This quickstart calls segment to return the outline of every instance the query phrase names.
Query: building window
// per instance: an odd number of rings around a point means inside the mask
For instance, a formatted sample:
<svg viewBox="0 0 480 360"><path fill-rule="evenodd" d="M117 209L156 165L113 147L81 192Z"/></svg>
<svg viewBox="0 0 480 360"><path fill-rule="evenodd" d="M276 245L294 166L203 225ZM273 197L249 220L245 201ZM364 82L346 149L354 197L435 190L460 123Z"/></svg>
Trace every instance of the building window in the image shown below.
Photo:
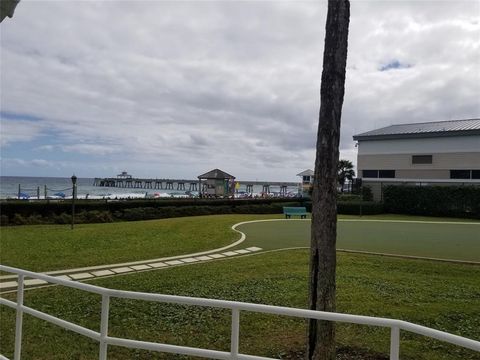
<svg viewBox="0 0 480 360"><path fill-rule="evenodd" d="M480 179L480 170L472 170L472 179Z"/></svg>
<svg viewBox="0 0 480 360"><path fill-rule="evenodd" d="M412 155L412 164L432 164L433 160L433 156L431 155Z"/></svg>
<svg viewBox="0 0 480 360"><path fill-rule="evenodd" d="M303 176L303 181L304 185L306 183L311 183L311 177L309 176Z"/></svg>
<svg viewBox="0 0 480 360"><path fill-rule="evenodd" d="M450 178L453 179L470 179L471 177L471 171L469 170L450 170Z"/></svg>
<svg viewBox="0 0 480 360"><path fill-rule="evenodd" d="M365 178L395 178L395 170L363 170L362 173L362 177Z"/></svg>
<svg viewBox="0 0 480 360"><path fill-rule="evenodd" d="M363 170L362 172L363 178L378 178L378 170Z"/></svg>
<svg viewBox="0 0 480 360"><path fill-rule="evenodd" d="M379 170L379 178L395 178L395 170Z"/></svg>

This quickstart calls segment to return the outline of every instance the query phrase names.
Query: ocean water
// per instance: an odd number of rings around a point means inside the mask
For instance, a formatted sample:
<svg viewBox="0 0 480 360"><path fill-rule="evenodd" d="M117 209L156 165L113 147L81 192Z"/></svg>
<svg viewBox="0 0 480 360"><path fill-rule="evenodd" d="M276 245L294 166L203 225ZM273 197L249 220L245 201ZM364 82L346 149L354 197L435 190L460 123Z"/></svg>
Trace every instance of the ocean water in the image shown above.
<svg viewBox="0 0 480 360"><path fill-rule="evenodd" d="M0 199L17 198L20 192L22 198L36 199L39 193L40 199L49 198L71 198L72 194L72 183L70 178L66 177L26 177L0 176ZM191 194L187 191L151 189L103 187L93 186L94 178L77 178L77 198L101 199L105 198L114 199L163 197L184 197L199 195L195 191ZM262 192L262 185L255 185L253 191L253 196L257 196ZM297 187L289 187L287 190L293 197L298 191ZM280 191L279 187L271 186L271 192L274 194ZM242 195L245 191L245 185L240 185L238 192Z"/></svg>
<svg viewBox="0 0 480 360"><path fill-rule="evenodd" d="M44 198L46 193L47 198L59 198L63 195L67 198L72 196L72 183L70 178L54 177L18 177L2 176L0 179L0 198L17 198L19 193L24 194L32 198L37 198L38 192L41 199ZM128 198L126 197L136 198L145 197L146 190L140 189L128 189L100 187L93 186L94 178L77 178L77 198L84 198L88 195L89 198L102 198L109 197Z"/></svg>

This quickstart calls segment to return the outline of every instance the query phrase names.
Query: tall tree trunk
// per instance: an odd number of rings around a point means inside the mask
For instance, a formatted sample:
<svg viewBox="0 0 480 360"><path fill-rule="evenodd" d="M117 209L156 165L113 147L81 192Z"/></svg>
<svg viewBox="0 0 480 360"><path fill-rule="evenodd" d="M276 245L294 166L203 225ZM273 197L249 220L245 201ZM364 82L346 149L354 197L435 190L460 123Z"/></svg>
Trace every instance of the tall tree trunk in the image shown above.
<svg viewBox="0 0 480 360"><path fill-rule="evenodd" d="M344 95L350 9L350 4L348 0L329 0L328 4L322 78L321 83L321 101L317 139L313 194L312 195L312 218L310 272L310 309L324 311L335 311L336 269L336 201L337 169L339 158L339 147L341 115ZM335 360L335 327L333 322L310 320L309 327L307 355L309 360Z"/></svg>

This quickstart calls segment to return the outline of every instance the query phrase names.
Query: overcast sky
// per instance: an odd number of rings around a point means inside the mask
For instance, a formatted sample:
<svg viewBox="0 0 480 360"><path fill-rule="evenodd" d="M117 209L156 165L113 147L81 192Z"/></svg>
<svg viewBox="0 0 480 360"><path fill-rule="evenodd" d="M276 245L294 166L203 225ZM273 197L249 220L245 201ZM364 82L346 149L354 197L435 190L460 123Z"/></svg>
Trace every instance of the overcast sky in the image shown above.
<svg viewBox="0 0 480 360"><path fill-rule="evenodd" d="M148 1L36 1L21 0L12 19L6 18L1 25L1 145L2 175L69 176L73 173L80 177L113 176L124 170L141 177L193 178L213 168L219 168L243 180L295 180L298 172L313 167L320 98L319 94L327 2L322 1L178 2ZM346 89L341 132L341 157L356 162L354 134L393 124L480 117L480 1L357 1L353 0L351 10Z"/></svg>

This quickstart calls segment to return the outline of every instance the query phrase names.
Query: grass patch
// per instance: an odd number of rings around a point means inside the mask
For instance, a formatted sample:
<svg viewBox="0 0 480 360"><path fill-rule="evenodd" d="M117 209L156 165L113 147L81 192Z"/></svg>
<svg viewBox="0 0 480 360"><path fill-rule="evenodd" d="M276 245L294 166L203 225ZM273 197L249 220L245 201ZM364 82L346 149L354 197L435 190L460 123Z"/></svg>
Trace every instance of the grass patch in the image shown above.
<svg viewBox="0 0 480 360"><path fill-rule="evenodd" d="M66 225L36 225L0 228L1 238L0 259L2 264L39 272L152 259L214 249L230 244L239 238L239 234L231 230L231 226L239 222L259 219L284 218L280 215L217 215L117 223L76 225L73 231ZM339 222L339 236L338 247L353 249L425 256L434 256L441 257L445 254L468 260L478 259L480 253L477 226L473 225L458 226L454 225L358 223ZM309 246L310 223L294 221L250 224L238 228L247 232L247 240L242 246L260 246L269 249L298 246ZM339 219L431 220L440 221L436 218L389 215L360 217L356 216L340 216ZM439 246L438 238L446 240Z"/></svg>
<svg viewBox="0 0 480 360"><path fill-rule="evenodd" d="M337 248L344 249L406 255L470 261L480 261L480 222L465 224L461 222L455 223L416 223L361 221L351 221L359 218L343 217L339 219L337 230ZM310 246L310 221L275 221L244 224L237 228L246 234L246 242L241 246L259 246L265 249L272 249ZM368 217L369 220L374 220L378 217ZM394 216L392 220L396 220Z"/></svg>
<svg viewBox="0 0 480 360"><path fill-rule="evenodd" d="M480 340L480 266L475 266L347 254L338 254L337 289L338 312L397 318ZM308 292L308 250L291 250L179 267L96 280L90 283L120 289L213 298L306 308ZM194 307L169 305L149 302L114 299L112 303L109 335L223 350L229 350L230 315L228 311ZM305 346L306 325L303 320L242 312L240 348L243 353L282 358L298 358ZM76 335L27 316L25 322L24 359L80 359L95 358L98 353L97 345ZM85 326L95 330L99 330L100 297L61 287L53 287L26 292L25 301L27 305ZM423 360L478 359L477 353L423 337L402 332L401 359ZM388 353L389 333L387 329L344 324L338 324L338 346L343 349L355 349L368 354ZM1 354L11 357L13 349L14 312L2 306L0 313L2 317L0 347ZM112 347L108 350L111 359L171 359L183 357Z"/></svg>
<svg viewBox="0 0 480 360"><path fill-rule="evenodd" d="M228 214L217 216L205 216L144 221L100 224L86 224L76 225L74 230L64 225L38 225L1 228L1 251L0 256L2 264L34 271L47 271L126 262L172 256L213 249L227 245L238 239L239 235L230 228L234 223L259 218L258 215L233 216Z"/></svg>

